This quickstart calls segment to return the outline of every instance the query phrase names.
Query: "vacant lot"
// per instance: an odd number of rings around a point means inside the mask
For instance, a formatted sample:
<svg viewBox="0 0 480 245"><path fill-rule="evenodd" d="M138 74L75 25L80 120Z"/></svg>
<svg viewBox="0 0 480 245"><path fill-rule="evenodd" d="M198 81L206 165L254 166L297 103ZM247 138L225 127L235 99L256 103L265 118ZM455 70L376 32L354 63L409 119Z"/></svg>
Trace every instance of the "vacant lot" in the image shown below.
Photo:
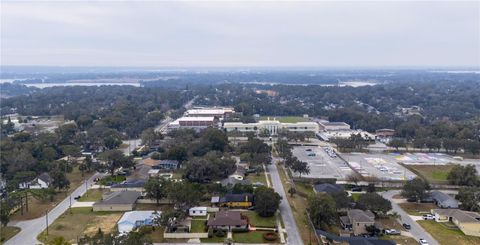
<svg viewBox="0 0 480 245"><path fill-rule="evenodd" d="M446 224L438 223L434 221L418 221L419 224L437 240L440 244L445 245L455 244L456 245L465 245L480 244L480 237L466 236L463 232L458 229L454 229L450 228L454 224Z"/></svg>
<svg viewBox="0 0 480 245"><path fill-rule="evenodd" d="M271 120L275 119L274 118L282 123L293 123L302 122L306 122L311 121L307 118L305 118L297 116L283 116L279 117L273 116L263 116L259 118L261 119L259 120L268 120L268 118Z"/></svg>
<svg viewBox="0 0 480 245"><path fill-rule="evenodd" d="M380 239L388 240L392 240L393 241L398 245L417 245L418 243L416 240L410 237L398 235L394 235L390 236L389 235L385 235L385 236L380 237Z"/></svg>
<svg viewBox="0 0 480 245"><path fill-rule="evenodd" d="M49 227L49 235L47 236L44 230L38 237L39 240L46 243L57 236L63 236L68 241L75 243L77 238L86 234L91 235L95 234L100 227L104 233L110 233L115 227L117 222L123 214L122 212L93 212L91 208L71 208L72 214L68 210L52 223Z"/></svg>
<svg viewBox="0 0 480 245"><path fill-rule="evenodd" d="M447 178L448 174L451 170L453 167L453 165L409 165L408 167L415 171L432 183L448 183Z"/></svg>
<svg viewBox="0 0 480 245"><path fill-rule="evenodd" d="M409 202L405 203L400 203L399 206L409 214L412 215L420 216L427 213L430 213L431 209L435 209L438 208L435 204L431 203L412 203Z"/></svg>
<svg viewBox="0 0 480 245"><path fill-rule="evenodd" d="M247 232L233 233L233 240L238 243L276 243L278 242L278 238L274 241L268 241L263 238L263 234L268 232L262 231L249 231L251 232Z"/></svg>
<svg viewBox="0 0 480 245"><path fill-rule="evenodd" d="M250 212L242 212L243 215L247 216L249 221L250 225L254 226L263 227L276 227L276 216L268 217L263 217L259 216L256 212L248 211Z"/></svg>
<svg viewBox="0 0 480 245"><path fill-rule="evenodd" d="M0 244L2 244L7 241L12 237L16 235L21 229L17 227L9 226L4 227L2 226L0 230L1 230L0 235Z"/></svg>
<svg viewBox="0 0 480 245"><path fill-rule="evenodd" d="M101 200L104 193L108 191L105 189L89 189L79 200L79 201L86 202L94 202L99 201Z"/></svg>

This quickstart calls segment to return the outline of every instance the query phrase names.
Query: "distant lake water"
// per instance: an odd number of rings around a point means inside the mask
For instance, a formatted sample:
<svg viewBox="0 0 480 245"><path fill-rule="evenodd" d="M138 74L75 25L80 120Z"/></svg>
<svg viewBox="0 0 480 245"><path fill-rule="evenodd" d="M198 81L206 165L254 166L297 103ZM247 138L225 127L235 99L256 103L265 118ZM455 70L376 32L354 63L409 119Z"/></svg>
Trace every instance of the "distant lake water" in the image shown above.
<svg viewBox="0 0 480 245"><path fill-rule="evenodd" d="M99 83L94 82L90 83L33 83L23 84L29 87L46 88L50 87L63 86L114 86L112 85L119 86L130 86L141 87L140 83L109 83L107 82L103 83Z"/></svg>

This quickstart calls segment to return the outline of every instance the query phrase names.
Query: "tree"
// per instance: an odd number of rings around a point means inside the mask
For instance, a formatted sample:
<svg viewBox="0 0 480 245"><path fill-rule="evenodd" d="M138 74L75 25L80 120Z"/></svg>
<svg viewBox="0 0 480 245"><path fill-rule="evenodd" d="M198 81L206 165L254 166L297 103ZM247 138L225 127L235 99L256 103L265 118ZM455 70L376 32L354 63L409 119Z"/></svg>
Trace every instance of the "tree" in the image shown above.
<svg viewBox="0 0 480 245"><path fill-rule="evenodd" d="M185 181L181 182L174 182L170 184L167 190L167 196L169 200L173 202L178 209L185 211L197 204L198 204L203 194L202 193L199 186L195 184Z"/></svg>
<svg viewBox="0 0 480 245"><path fill-rule="evenodd" d="M406 198L411 199L413 199L419 202L427 196L427 192L430 188L430 187L429 183L421 178L417 177L413 179L406 182L403 188L401 195Z"/></svg>
<svg viewBox="0 0 480 245"><path fill-rule="evenodd" d="M307 211L309 215L312 222L316 228L324 228L331 225L335 224L337 218L335 201L332 197L328 195L323 193L318 194L309 196L307 200Z"/></svg>
<svg viewBox="0 0 480 245"><path fill-rule="evenodd" d="M289 193L291 197L295 196L293 195L297 193L296 189L292 186L292 187L289 188L288 193Z"/></svg>
<svg viewBox="0 0 480 245"><path fill-rule="evenodd" d="M12 207L12 203L11 199L4 199L0 201L0 222L3 226L7 226L10 220L10 218Z"/></svg>
<svg viewBox="0 0 480 245"><path fill-rule="evenodd" d="M64 237L60 236L56 237L55 238L46 244L50 245L71 245L71 243L67 241Z"/></svg>
<svg viewBox="0 0 480 245"><path fill-rule="evenodd" d="M464 166L460 165L455 165L448 174L447 178L451 184L456 185L471 186L475 186L480 184L477 171L474 165L473 164L469 164Z"/></svg>
<svg viewBox="0 0 480 245"><path fill-rule="evenodd" d="M352 202L353 204L353 200L349 195L348 197L347 193L342 191L343 192L336 192L329 195L334 199L336 206L337 209L347 208L351 207Z"/></svg>
<svg viewBox="0 0 480 245"><path fill-rule="evenodd" d="M400 139L393 139L387 144L391 147L393 147L398 151L400 147L405 147L406 145L405 141Z"/></svg>
<svg viewBox="0 0 480 245"><path fill-rule="evenodd" d="M476 187L464 187L460 188L458 193L456 197L456 199L460 201L460 208L463 210L476 212L480 212L480 188Z"/></svg>
<svg viewBox="0 0 480 245"><path fill-rule="evenodd" d="M278 208L280 204L281 198L282 197L271 188L266 187L262 186L263 187L258 187L255 191L255 210L259 216L264 217L270 217L274 215Z"/></svg>
<svg viewBox="0 0 480 245"><path fill-rule="evenodd" d="M293 163L290 167L294 172L299 174L300 178L302 174L308 174L310 173L310 169L307 163L299 160L297 158L297 160L293 162Z"/></svg>
<svg viewBox="0 0 480 245"><path fill-rule="evenodd" d="M53 180L52 183L52 187L60 190L64 189L68 189L70 186L70 182L66 177L65 173L57 169L50 173L50 174Z"/></svg>
<svg viewBox="0 0 480 245"><path fill-rule="evenodd" d="M163 178L150 178L146 183L144 188L145 188L146 195L148 198L155 199L157 204L158 205L159 205L159 201L167 196L167 190L168 182Z"/></svg>
<svg viewBox="0 0 480 245"><path fill-rule="evenodd" d="M111 150L106 152L105 152L100 156L106 161L108 169L109 169L112 176L115 172L116 169L122 167L130 167L134 164L131 158L126 156L119 150Z"/></svg>
<svg viewBox="0 0 480 245"><path fill-rule="evenodd" d="M369 210L383 214L385 214L390 210L392 209L392 205L391 205L390 201L384 198L377 193L367 193L360 195L360 196L357 202L358 209L359 208L363 210Z"/></svg>
<svg viewBox="0 0 480 245"><path fill-rule="evenodd" d="M187 149L183 146L179 145L175 145L167 150L162 156L163 159L176 160L180 162L187 160L188 156Z"/></svg>
<svg viewBox="0 0 480 245"><path fill-rule="evenodd" d="M474 154L479 154L480 152L480 142L477 140L468 140L464 142L465 146L465 151Z"/></svg>
<svg viewBox="0 0 480 245"><path fill-rule="evenodd" d="M151 146L156 140L160 140L163 139L163 135L159 132L155 131L154 128L149 128L145 130L144 130L141 135L142 144L149 146Z"/></svg>

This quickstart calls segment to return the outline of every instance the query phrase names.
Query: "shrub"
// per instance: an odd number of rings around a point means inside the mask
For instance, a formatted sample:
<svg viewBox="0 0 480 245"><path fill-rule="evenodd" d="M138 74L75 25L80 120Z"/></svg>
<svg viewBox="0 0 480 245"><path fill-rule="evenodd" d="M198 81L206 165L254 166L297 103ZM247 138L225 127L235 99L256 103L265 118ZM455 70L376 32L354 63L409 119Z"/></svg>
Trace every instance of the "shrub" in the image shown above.
<svg viewBox="0 0 480 245"><path fill-rule="evenodd" d="M208 237L211 238L213 237L214 232L212 227L209 227L208 230Z"/></svg>
<svg viewBox="0 0 480 245"><path fill-rule="evenodd" d="M263 236L264 239L268 241L275 241L277 238L277 234L272 232L267 232L269 233L264 233Z"/></svg>
<svg viewBox="0 0 480 245"><path fill-rule="evenodd" d="M217 237L224 237L225 236L225 232L223 230L219 229L218 229L215 234Z"/></svg>

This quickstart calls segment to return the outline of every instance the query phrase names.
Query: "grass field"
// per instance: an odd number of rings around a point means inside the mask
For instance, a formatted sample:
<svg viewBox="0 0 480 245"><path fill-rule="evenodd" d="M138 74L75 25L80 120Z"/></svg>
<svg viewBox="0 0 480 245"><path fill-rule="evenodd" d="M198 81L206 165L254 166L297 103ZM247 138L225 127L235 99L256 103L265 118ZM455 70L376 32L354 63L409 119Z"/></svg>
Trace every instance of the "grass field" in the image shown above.
<svg viewBox="0 0 480 245"><path fill-rule="evenodd" d="M108 190L102 189L89 189L79 200L79 201L86 202L92 202L99 201L102 199L102 195Z"/></svg>
<svg viewBox="0 0 480 245"><path fill-rule="evenodd" d="M28 220L37 218L43 216L47 210L50 210L55 207L58 203L64 199L77 188L82 184L85 178L89 178L93 173L85 173L85 176L82 177L81 171L76 167L74 167L71 173L67 173L66 175L70 182L70 189L63 191L59 191L54 195L53 200L40 200L33 197L29 196L29 212L24 212L23 215L18 211L12 215L11 220Z"/></svg>
<svg viewBox="0 0 480 245"><path fill-rule="evenodd" d="M278 240L278 237L276 241L268 241L263 238L263 234L268 232L264 231L249 231L251 232L247 232L233 233L233 240L238 243L277 243L279 239Z"/></svg>
<svg viewBox="0 0 480 245"><path fill-rule="evenodd" d="M206 220L192 220L191 223L191 233L201 233L206 232Z"/></svg>
<svg viewBox="0 0 480 245"><path fill-rule="evenodd" d="M267 185L267 183L265 178L265 174L262 172L260 173L253 173L249 174L246 178L248 180L252 183L254 183L258 182L263 183L266 187Z"/></svg>
<svg viewBox="0 0 480 245"><path fill-rule="evenodd" d="M358 200L362 194L363 193L351 193L351 196L354 201L358 201Z"/></svg>
<svg viewBox="0 0 480 245"><path fill-rule="evenodd" d="M83 236L83 234L94 235L100 227L104 233L109 233L115 229L116 223L124 213L122 212L93 212L91 208L71 208L72 214L68 210L52 223L49 227L49 235L47 236L44 230L38 237L39 240L45 243L49 242L54 238L58 236L63 236L68 241L75 244L77 237Z"/></svg>
<svg viewBox="0 0 480 245"><path fill-rule="evenodd" d="M380 239L385 240L391 240L395 242L395 244L400 245L417 245L418 243L416 240L411 237L403 236L399 235L395 235L389 236L390 235L385 235L381 237L380 238Z"/></svg>
<svg viewBox="0 0 480 245"><path fill-rule="evenodd" d="M7 241L12 237L19 233L21 229L17 227L9 226L7 226L3 227L3 225L0 229L1 229L0 236L0 244L2 244Z"/></svg>
<svg viewBox="0 0 480 245"><path fill-rule="evenodd" d="M449 229L446 225L432 221L426 221L422 220L417 222L438 241L442 245L448 245L452 244L452 242L456 245L465 245L480 244L480 237L466 236L463 232L458 229Z"/></svg>
<svg viewBox="0 0 480 245"><path fill-rule="evenodd" d="M98 181L98 184L102 185L106 185L110 183L118 183L122 182L126 180L126 177L124 176L118 176L120 175L113 176L109 175L104 177Z"/></svg>
<svg viewBox="0 0 480 245"><path fill-rule="evenodd" d="M438 208L435 204L431 203L413 203L407 202L405 203L400 203L399 206L405 211L409 214L412 215L420 216L427 213L430 213L431 209L434 209Z"/></svg>
<svg viewBox="0 0 480 245"><path fill-rule="evenodd" d="M307 118L305 118L298 116L263 116L259 118L261 119L259 120L267 120L269 117L271 121L272 120L274 118L282 123L291 123L304 122L311 121Z"/></svg>
<svg viewBox="0 0 480 245"><path fill-rule="evenodd" d="M256 212L250 211L248 212L242 212L242 214L248 217L250 225L254 226L263 227L275 227L276 225L276 216L268 217L263 217L259 216Z"/></svg>
<svg viewBox="0 0 480 245"><path fill-rule="evenodd" d="M451 170L453 167L453 165L409 165L411 166L407 166L418 173L432 183L448 183L447 178L448 174Z"/></svg>

